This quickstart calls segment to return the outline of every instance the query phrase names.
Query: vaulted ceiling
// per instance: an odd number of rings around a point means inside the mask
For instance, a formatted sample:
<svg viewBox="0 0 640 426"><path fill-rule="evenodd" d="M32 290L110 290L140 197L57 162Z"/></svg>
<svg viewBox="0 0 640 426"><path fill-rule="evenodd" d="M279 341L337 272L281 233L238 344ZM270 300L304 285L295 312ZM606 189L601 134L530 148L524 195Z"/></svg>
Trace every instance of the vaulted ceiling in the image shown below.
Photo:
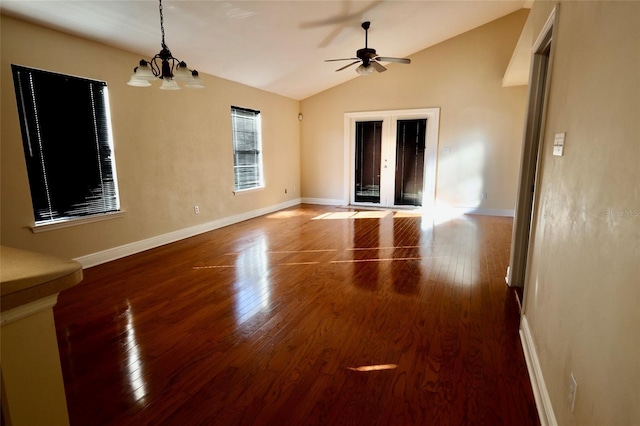
<svg viewBox="0 0 640 426"><path fill-rule="evenodd" d="M338 72L334 71L349 62L324 62L325 59L354 57L357 49L364 47L364 32L360 26L363 21L371 21L368 44L382 56L405 57L529 5L525 0L361 0L290 0L286 1L162 0L166 43L175 57L187 62L189 66L202 72L295 99L303 99L358 76L354 67ZM159 51L161 39L158 0L120 1L54 1L2 0L1 7L3 13L139 54L141 58L149 59ZM123 80L127 79L136 63L131 63L131 69L123 70Z"/></svg>

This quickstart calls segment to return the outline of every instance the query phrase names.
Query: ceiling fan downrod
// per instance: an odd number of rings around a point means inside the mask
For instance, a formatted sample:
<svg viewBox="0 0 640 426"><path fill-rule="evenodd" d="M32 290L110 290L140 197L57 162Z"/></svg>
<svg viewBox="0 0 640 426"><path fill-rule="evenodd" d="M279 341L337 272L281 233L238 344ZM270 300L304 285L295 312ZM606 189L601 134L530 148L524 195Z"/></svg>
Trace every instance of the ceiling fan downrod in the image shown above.
<svg viewBox="0 0 640 426"><path fill-rule="evenodd" d="M362 23L361 26L365 31L365 49L368 48L368 30L370 27L370 21L366 21Z"/></svg>

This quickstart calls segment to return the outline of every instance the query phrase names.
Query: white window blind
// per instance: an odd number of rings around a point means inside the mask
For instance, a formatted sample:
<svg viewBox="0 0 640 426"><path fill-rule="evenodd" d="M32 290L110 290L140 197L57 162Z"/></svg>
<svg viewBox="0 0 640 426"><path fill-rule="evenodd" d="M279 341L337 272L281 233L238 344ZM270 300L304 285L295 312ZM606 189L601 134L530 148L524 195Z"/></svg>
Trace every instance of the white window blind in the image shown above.
<svg viewBox="0 0 640 426"><path fill-rule="evenodd" d="M263 181L260 128L260 112L253 110L231 106L233 138L234 162L234 172L235 190L238 191L262 187Z"/></svg>

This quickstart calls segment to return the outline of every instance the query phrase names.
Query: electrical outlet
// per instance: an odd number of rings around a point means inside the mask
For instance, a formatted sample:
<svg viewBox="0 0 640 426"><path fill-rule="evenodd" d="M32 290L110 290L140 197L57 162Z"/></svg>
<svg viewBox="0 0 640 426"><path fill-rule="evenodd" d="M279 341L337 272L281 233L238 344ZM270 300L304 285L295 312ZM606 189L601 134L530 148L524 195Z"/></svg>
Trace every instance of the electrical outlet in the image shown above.
<svg viewBox="0 0 640 426"><path fill-rule="evenodd" d="M199 206L197 205L195 205L194 208L194 212L195 214L199 214L200 212Z"/></svg>
<svg viewBox="0 0 640 426"><path fill-rule="evenodd" d="M486 192L482 192L481 194L481 198L482 200L486 200L487 198L487 194Z"/></svg>
<svg viewBox="0 0 640 426"><path fill-rule="evenodd" d="M577 389L577 382L572 372L570 375L570 377L568 395L568 404L571 411L572 412L574 411L575 401Z"/></svg>

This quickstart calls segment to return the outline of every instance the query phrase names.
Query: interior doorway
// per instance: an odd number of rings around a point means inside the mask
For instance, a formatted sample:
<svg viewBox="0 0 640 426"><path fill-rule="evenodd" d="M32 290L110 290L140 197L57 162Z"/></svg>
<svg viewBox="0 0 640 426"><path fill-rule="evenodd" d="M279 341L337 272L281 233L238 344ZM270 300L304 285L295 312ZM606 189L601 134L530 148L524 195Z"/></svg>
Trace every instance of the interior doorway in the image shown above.
<svg viewBox="0 0 640 426"><path fill-rule="evenodd" d="M439 108L429 109L352 113L345 114L345 146L349 148L345 153L346 174L345 191L348 195L349 204L387 208L393 207L416 208L432 208L435 201L435 191L437 140L439 121Z"/></svg>

